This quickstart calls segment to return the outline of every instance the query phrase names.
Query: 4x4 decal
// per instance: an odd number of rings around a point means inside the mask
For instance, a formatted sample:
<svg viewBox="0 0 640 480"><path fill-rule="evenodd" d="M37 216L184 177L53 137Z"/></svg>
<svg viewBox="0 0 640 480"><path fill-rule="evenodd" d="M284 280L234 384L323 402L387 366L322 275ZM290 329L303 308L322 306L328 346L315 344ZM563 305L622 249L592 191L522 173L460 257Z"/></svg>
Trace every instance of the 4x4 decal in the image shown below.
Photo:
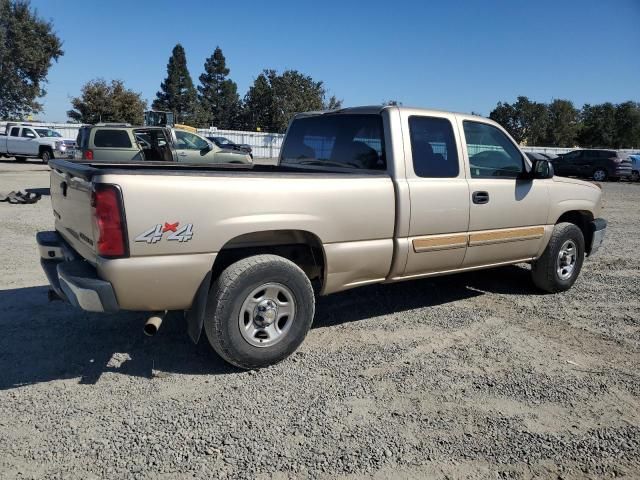
<svg viewBox="0 0 640 480"><path fill-rule="evenodd" d="M158 224L138 235L135 239L136 242L145 242L149 244L153 244L162 240L164 233L171 232L166 238L166 240L171 241L187 242L193 238L193 224L186 224L181 227L179 222L171 223L166 222L163 224Z"/></svg>

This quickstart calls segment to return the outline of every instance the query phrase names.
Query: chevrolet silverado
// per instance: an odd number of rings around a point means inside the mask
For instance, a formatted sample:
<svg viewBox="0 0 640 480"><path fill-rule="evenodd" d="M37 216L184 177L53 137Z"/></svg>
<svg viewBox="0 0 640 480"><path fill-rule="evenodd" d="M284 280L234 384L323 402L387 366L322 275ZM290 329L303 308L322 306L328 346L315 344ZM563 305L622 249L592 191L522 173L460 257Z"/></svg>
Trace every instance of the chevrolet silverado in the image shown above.
<svg viewBox="0 0 640 480"><path fill-rule="evenodd" d="M165 311L184 311L187 332L196 343L203 329L212 347L224 360L243 368L260 368L284 359L299 347L313 322L315 297L363 285L395 282L518 263L531 263L533 283L546 293L568 290L578 278L585 256L594 254L604 238L607 222L600 218L601 190L597 184L555 176L549 160L530 161L501 126L488 119L471 115L384 105L299 114L291 121L277 165L199 165L144 162L127 164L51 162L51 197L56 230L37 234L41 260L54 294L87 311L111 312L121 310L148 311L147 334L157 331Z"/></svg>

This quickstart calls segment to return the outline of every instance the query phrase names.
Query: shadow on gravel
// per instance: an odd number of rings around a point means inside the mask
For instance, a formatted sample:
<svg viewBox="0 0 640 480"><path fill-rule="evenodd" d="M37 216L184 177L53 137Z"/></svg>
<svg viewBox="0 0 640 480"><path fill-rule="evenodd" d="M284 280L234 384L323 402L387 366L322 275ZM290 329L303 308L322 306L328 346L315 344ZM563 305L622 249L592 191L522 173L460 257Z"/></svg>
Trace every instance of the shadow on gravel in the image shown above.
<svg viewBox="0 0 640 480"><path fill-rule="evenodd" d="M62 379L80 378L81 384L95 384L105 372L110 372L145 378L175 374L212 375L241 372L223 361L212 351L204 338L195 346L187 336L182 315L173 313L167 317L157 335L152 338L144 336L142 330L146 315L138 312L124 312L116 314L93 314L81 311L59 301L51 303L47 301L47 286L0 290L0 389L9 389L25 385Z"/></svg>
<svg viewBox="0 0 640 480"><path fill-rule="evenodd" d="M489 293L524 295L536 295L540 294L531 281L529 269L521 266L508 266L498 268L391 284L367 286L319 298L313 328L324 327L421 308L444 304Z"/></svg>
<svg viewBox="0 0 640 480"><path fill-rule="evenodd" d="M81 311L61 302L48 303L46 286L0 290L0 390L55 380L80 378L80 384L95 384L106 371L144 378L174 374L209 375L236 373L242 371L228 365L214 353L203 336L197 346L188 338L182 314L174 313L167 317L157 335L152 338L144 337L142 329L146 314L137 312L124 312L116 314L93 314ZM499 269L394 284L365 287L325 297L319 298L314 327L328 327L378 316L448 303L481 295L485 292L508 294L536 294L531 283L528 270L520 267L504 267Z"/></svg>

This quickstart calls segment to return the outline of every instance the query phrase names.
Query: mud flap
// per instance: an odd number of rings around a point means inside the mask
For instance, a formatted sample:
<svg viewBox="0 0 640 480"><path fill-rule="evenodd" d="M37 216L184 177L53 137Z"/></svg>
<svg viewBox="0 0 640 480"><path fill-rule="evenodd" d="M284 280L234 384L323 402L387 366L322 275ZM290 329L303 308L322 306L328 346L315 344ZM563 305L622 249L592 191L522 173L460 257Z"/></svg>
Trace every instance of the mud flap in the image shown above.
<svg viewBox="0 0 640 480"><path fill-rule="evenodd" d="M185 316L187 323L187 332L192 341L196 344L198 343L203 327L205 311L210 287L212 273L211 269L205 276L200 285L196 293L191 309L185 312Z"/></svg>

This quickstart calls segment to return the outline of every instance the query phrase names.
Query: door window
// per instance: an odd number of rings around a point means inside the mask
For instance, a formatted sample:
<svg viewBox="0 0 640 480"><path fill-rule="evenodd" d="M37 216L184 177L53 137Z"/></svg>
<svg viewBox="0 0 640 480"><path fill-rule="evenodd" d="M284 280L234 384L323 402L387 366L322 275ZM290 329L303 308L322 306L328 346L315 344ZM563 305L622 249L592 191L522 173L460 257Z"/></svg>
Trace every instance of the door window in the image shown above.
<svg viewBox="0 0 640 480"><path fill-rule="evenodd" d="M177 141L177 148L180 149L192 150L196 150L200 151L208 147L208 142L199 136L186 131L176 130L175 133Z"/></svg>
<svg viewBox="0 0 640 480"><path fill-rule="evenodd" d="M431 117L411 116L409 120L409 125L413 163L415 174L421 177L438 178L447 178L459 176L459 165L452 125L447 119Z"/></svg>
<svg viewBox="0 0 640 480"><path fill-rule="evenodd" d="M36 138L36 135L34 131L30 129L23 129L22 132L21 136L27 138Z"/></svg>
<svg viewBox="0 0 640 480"><path fill-rule="evenodd" d="M463 124L469 158L471 178L517 178L523 170L523 158L519 151L506 135L497 128L491 125L472 121L464 121Z"/></svg>
<svg viewBox="0 0 640 480"><path fill-rule="evenodd" d="M19 135L20 127L13 127L11 130L10 136L14 137L18 137Z"/></svg>

